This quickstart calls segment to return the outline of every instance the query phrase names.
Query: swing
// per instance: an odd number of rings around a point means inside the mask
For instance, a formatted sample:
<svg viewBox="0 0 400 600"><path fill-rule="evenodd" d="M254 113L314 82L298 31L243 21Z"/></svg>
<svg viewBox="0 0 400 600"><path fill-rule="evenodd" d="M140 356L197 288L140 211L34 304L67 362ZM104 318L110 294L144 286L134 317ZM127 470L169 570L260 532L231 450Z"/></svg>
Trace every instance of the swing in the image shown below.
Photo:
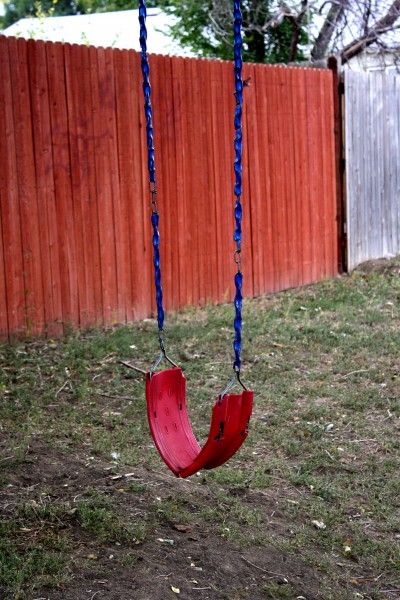
<svg viewBox="0 0 400 600"><path fill-rule="evenodd" d="M152 108L150 98L151 90L149 78L150 71L147 53L146 0L139 0L140 42L148 157L149 187L151 198L151 220L153 231L153 258L155 279L158 331L160 354L154 365L146 375L146 390L147 412L150 429L156 448L169 469L178 477L185 478L202 469L211 469L222 465L236 453L248 435L248 425L252 412L253 392L247 389L240 378L242 321L242 288L243 278L241 269L242 213L241 195L242 191L242 100L243 91L242 70L242 52L240 0L234 0L234 68L236 105L234 118L235 128L235 164L235 224L234 239L236 246L234 257L238 269L235 278L236 295L234 300L235 312L234 326L235 334L233 346L235 354L233 378L219 396L213 408L208 439L202 448L197 441L189 420L186 403L186 381L181 370L166 353L164 337L164 313L161 281L160 254L159 216L156 199L155 159L153 139ZM237 380L244 390L240 394L228 393ZM164 358L171 368L155 372Z"/></svg>

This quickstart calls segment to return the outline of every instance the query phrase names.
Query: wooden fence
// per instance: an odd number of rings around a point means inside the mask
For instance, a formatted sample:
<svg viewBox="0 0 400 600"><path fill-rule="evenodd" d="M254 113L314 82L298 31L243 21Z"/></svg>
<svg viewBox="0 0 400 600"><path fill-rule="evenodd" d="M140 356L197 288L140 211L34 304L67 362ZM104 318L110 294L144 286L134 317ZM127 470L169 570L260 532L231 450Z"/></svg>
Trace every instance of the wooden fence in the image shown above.
<svg viewBox="0 0 400 600"><path fill-rule="evenodd" d="M2 339L14 336L60 335L66 328L106 326L141 319L154 312L152 256L146 150L139 55L134 52L0 37L0 335ZM337 241L332 72L245 64L244 79L250 78L244 94L244 226L243 263L246 296L254 296L319 280L337 273ZM232 65L227 62L154 56L150 56L160 220L163 287L166 309L232 300L234 271L233 210L233 118L234 106Z"/></svg>
<svg viewBox="0 0 400 600"><path fill-rule="evenodd" d="M382 73L365 73L345 72L345 138L346 156L348 264L349 270L364 261L400 253L400 77Z"/></svg>

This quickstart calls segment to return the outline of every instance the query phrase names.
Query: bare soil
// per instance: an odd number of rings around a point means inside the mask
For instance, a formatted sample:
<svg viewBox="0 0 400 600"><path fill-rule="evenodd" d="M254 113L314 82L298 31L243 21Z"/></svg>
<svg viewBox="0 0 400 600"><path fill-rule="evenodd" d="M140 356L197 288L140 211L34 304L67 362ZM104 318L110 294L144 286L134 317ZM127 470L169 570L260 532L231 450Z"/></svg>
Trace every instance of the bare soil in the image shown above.
<svg viewBox="0 0 400 600"><path fill-rule="evenodd" d="M181 521L178 511L175 519L154 531L153 539L132 545L129 550L131 564L124 566L124 560L129 544L99 546L79 525L72 514L67 526L74 541L74 570L69 581L58 590L39 590L31 599L72 600L163 600L171 598L211 600L248 598L254 600L271 597L262 588L273 581L282 588L282 597L316 600L322 575L303 562L300 557L289 556L270 545L253 545L243 548L217 534L212 526L205 528L194 521L189 524ZM187 480L177 479L166 472L150 472L143 468L136 468L133 473L127 470L117 472L115 465L97 459L87 462L77 455L52 451L40 443L31 446L26 456L26 462L12 470L7 488L0 493L0 503L5 513L11 512L16 502L27 501L44 491L48 497L73 504L90 488L105 493L115 501L115 509L133 521L144 518L149 507L155 503L178 495L191 512L210 504L209 485L205 485L201 475ZM259 508L263 515L263 527L269 528L270 532L290 534L290 524L280 519L279 500L253 490L235 489L231 492L241 494L243 503ZM129 491L128 482L140 484L146 491ZM285 590L290 585L290 596ZM4 590L0 598L6 598Z"/></svg>

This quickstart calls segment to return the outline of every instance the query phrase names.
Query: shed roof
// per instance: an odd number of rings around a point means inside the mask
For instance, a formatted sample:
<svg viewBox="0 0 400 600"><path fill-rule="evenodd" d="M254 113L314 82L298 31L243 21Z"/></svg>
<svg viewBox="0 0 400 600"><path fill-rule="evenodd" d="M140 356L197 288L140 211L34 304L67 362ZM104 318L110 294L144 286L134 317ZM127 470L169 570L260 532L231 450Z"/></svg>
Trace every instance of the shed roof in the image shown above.
<svg viewBox="0 0 400 600"><path fill-rule="evenodd" d="M123 11L69 16L61 16L41 18L25 18L20 20L4 30L2 34L9 36L21 37L27 39L38 39L46 41L55 41L106 47L140 50L139 43L139 33L138 10ZM190 51L182 47L172 39L168 32L168 26L172 25L175 21L174 17L166 14L158 8L148 10L147 22L148 34L148 48L150 53L166 54L184 56L194 56Z"/></svg>

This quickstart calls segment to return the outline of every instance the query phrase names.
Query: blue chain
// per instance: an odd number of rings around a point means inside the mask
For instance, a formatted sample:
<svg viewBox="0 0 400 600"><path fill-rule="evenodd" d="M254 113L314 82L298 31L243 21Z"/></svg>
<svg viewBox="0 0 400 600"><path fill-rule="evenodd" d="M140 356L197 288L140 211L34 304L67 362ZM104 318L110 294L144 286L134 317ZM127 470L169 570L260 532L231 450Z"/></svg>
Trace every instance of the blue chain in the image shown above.
<svg viewBox="0 0 400 600"><path fill-rule="evenodd" d="M139 7L140 40L141 52L141 66L143 77L143 90L145 103L144 104L145 110L147 139L148 159L149 182L155 187L155 159L153 135L152 112L152 108L150 99L151 93L151 88L149 79L150 69L147 54L147 37L146 20L147 14L146 5L144 0L139 0Z"/></svg>
<svg viewBox="0 0 400 600"><path fill-rule="evenodd" d="M152 210L151 221L153 229L153 259L155 275L156 298L157 310L157 317L159 332L159 339L161 348L164 352L164 347L162 333L164 329L164 320L163 297L161 281L160 256L160 238L158 225L159 221L159 215L156 202L155 158L151 100L150 101L151 89L149 77L150 75L150 69L147 54L147 37L146 20L147 14L146 5L144 0L139 0L140 48L141 46L141 66L143 79L144 106L146 121L146 128L148 159L149 187L151 194L151 204Z"/></svg>
<svg viewBox="0 0 400 600"><path fill-rule="evenodd" d="M236 373L240 375L241 361L242 327L243 277L241 270L242 214L241 196L242 192L242 114L243 92L242 69L242 38L241 34L242 20L242 14L240 8L240 0L234 0L234 68L236 105L234 118L235 134L234 146L235 152L234 170L235 174L234 192L236 199L234 214L235 220L234 240L236 244L235 259L238 269L234 279L236 291L234 302L235 310L234 326L235 336L233 345L235 356L233 367ZM160 346L164 350L162 334L164 327L164 315L160 263L160 238L158 226L159 218L156 201L155 158L151 99L151 88L149 79L150 71L147 55L147 39L146 18L147 14L145 0L139 0L140 45L141 49L141 65L143 77L144 106L145 110L148 158L149 186L151 194L153 237L153 258L155 273L156 296Z"/></svg>
<svg viewBox="0 0 400 600"><path fill-rule="evenodd" d="M241 269L242 216L242 206L241 202L242 186L242 114L243 92L242 69L242 38L241 34L242 20L242 15L240 7L240 0L234 0L234 64L235 92L236 104L234 117L235 135L234 145L235 155L234 167L235 177L234 193L236 197L235 210L234 209L235 223L234 240L236 243L235 260L238 270L234 278L236 291L234 302L235 310L234 326L235 336L233 347L235 354L235 359L233 365L234 370L239 376L240 372L241 364L242 326L242 310L243 296L242 292L243 280Z"/></svg>

